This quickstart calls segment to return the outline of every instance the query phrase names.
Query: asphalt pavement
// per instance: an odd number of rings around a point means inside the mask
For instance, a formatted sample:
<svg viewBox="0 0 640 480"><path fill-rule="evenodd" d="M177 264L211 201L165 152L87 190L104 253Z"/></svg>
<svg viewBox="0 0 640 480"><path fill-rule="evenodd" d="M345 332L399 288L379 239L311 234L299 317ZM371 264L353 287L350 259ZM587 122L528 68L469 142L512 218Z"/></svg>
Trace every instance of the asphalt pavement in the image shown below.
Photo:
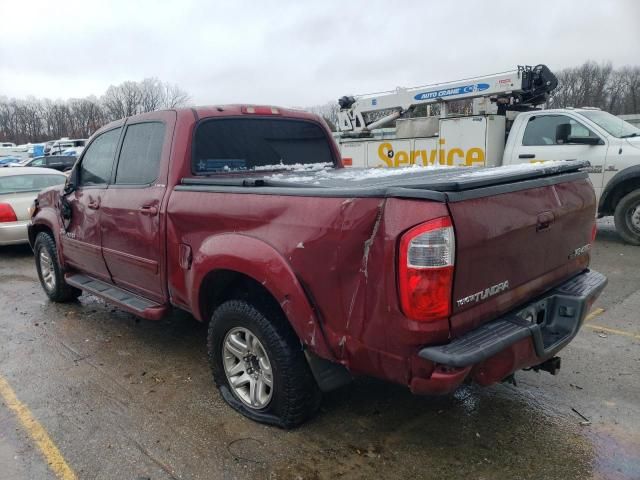
<svg viewBox="0 0 640 480"><path fill-rule="evenodd" d="M623 244L609 221L601 221L591 267L609 276L609 284L577 338L561 353L563 367L557 376L529 371L516 374L517 385L502 384L486 388L466 386L447 397L416 397L405 388L364 377L325 396L320 414L299 429L285 431L251 422L228 408L213 385L206 361L205 327L181 312L159 322L141 320L86 294L78 302L61 305L48 302L40 287L29 247L0 248L0 479L331 479L335 478L470 479L640 479L640 248Z"/></svg>

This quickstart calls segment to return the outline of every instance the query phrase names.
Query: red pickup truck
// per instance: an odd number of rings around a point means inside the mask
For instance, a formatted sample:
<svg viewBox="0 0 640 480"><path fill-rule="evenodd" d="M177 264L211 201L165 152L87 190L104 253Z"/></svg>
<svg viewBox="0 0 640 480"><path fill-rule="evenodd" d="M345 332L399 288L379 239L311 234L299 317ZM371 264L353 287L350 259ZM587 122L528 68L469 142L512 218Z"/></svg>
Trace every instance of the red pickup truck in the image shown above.
<svg viewBox="0 0 640 480"><path fill-rule="evenodd" d="M254 420L290 428L301 423L317 410L321 393L348 382L352 375L369 375L408 386L416 394L450 393L466 380L488 385L509 378L517 369L532 368L555 372L560 366L555 354L575 336L590 306L607 283L604 276L588 269L596 208L594 192L580 161L497 169L414 168L397 171L345 169L329 130L319 117L299 111L259 106L223 106L153 112L124 119L105 126L92 137L63 188L45 189L36 200L29 235L41 284L52 301L70 301L86 291L141 317L155 321L176 307L208 323L208 349L213 378L226 402Z"/></svg>

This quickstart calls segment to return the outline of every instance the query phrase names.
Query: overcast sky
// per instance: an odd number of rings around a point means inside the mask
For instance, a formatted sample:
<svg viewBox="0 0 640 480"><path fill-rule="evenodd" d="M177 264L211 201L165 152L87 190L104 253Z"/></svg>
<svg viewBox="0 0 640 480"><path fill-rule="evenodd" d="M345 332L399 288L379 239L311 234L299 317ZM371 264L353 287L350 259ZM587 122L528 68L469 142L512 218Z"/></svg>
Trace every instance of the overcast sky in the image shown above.
<svg viewBox="0 0 640 480"><path fill-rule="evenodd" d="M35 96L56 99L102 94L110 84L152 77L177 84L189 93L194 104L239 103L262 103L295 106L309 106L333 100L343 95L393 89L397 86L414 86L513 69L519 64L546 63L552 70L577 65L588 59L613 62L613 66L640 65L640 1L442 1L269 1L134 1L0 0L0 96L17 97Z"/></svg>

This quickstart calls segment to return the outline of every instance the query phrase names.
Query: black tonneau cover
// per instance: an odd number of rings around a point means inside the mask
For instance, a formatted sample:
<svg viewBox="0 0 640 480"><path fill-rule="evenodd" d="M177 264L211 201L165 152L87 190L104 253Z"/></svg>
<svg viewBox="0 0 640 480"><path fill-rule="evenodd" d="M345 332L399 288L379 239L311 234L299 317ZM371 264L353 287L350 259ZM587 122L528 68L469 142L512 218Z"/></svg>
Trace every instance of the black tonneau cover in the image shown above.
<svg viewBox="0 0 640 480"><path fill-rule="evenodd" d="M579 178L586 178L587 173L579 170L589 166L589 161L570 161L520 165L491 168L471 168L467 167L436 169L407 168L401 173L385 176L366 176L364 172L373 170L355 169L304 171L264 172L184 178L175 190L204 191L221 191L243 193L309 196L352 197L403 197L426 198L444 201L456 201L474 197L485 196L568 181Z"/></svg>

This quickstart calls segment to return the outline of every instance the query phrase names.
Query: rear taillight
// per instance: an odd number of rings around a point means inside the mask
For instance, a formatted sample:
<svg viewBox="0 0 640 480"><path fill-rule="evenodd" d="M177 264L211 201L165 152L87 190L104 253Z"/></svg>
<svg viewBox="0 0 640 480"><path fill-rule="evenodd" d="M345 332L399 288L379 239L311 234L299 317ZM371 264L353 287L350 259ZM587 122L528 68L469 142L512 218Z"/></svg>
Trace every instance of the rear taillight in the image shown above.
<svg viewBox="0 0 640 480"><path fill-rule="evenodd" d="M591 237L591 243L593 244L595 242L597 234L597 225L595 221L592 228Z"/></svg>
<svg viewBox="0 0 640 480"><path fill-rule="evenodd" d="M9 222L13 222L17 221L17 217L13 209L10 204L4 203L0 203L0 223Z"/></svg>
<svg viewBox="0 0 640 480"><path fill-rule="evenodd" d="M450 316L451 311L451 298L453 278L453 270L455 258L455 237L450 217L442 217L425 223L411 229L402 236L400 241L399 264L399 293L402 312L409 318L420 321L430 321Z"/></svg>

